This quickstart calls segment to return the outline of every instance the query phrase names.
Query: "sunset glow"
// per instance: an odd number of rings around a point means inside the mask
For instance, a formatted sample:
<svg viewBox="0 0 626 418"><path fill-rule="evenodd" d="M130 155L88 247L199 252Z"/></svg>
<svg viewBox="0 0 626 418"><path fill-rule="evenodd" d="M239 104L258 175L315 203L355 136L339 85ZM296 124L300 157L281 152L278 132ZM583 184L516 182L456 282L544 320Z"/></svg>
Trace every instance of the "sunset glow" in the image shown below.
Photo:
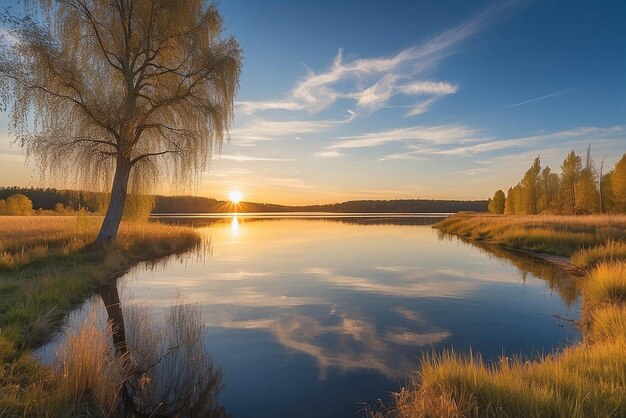
<svg viewBox="0 0 626 418"><path fill-rule="evenodd" d="M241 201L242 196L240 192L238 191L231 191L229 195L229 199L232 203L237 204Z"/></svg>

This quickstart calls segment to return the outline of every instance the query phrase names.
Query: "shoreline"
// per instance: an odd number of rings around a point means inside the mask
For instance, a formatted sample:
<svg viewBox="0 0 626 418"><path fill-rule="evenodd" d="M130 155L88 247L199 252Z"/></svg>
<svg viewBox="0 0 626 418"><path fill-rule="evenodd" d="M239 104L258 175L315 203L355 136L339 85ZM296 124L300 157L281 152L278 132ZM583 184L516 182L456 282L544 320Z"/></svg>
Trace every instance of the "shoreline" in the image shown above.
<svg viewBox="0 0 626 418"><path fill-rule="evenodd" d="M541 261L575 280L584 277L581 318L579 324L584 337L580 343L531 361L521 357L502 357L500 362L485 364L477 351L467 355L447 351L425 355L407 383L394 396L393 404L379 413L371 414L377 418L455 417L560 416L583 418L590 416L626 416L626 256L612 248L613 242L626 240L626 217L596 216L496 216L485 214L460 214L433 226L442 234L454 236L466 243L497 255L506 253ZM592 260L574 265L571 260L591 251L599 252Z"/></svg>
<svg viewBox="0 0 626 418"><path fill-rule="evenodd" d="M89 246L97 233L98 220L75 217L29 217L0 218L0 223L11 224L12 229L0 229L0 238L4 238L3 264L0 269L0 283L3 293L0 303L0 402L0 411L10 416L64 416L78 407L81 413L90 414L94 406L89 398L83 397L89 388L83 388L86 392L75 393L68 389L68 375L60 374L49 365L44 365L33 352L51 342L58 334L72 311L137 265L144 263L157 263L161 260L189 250L202 243L200 236L192 228L153 223L123 223L115 245L103 251L93 251Z"/></svg>

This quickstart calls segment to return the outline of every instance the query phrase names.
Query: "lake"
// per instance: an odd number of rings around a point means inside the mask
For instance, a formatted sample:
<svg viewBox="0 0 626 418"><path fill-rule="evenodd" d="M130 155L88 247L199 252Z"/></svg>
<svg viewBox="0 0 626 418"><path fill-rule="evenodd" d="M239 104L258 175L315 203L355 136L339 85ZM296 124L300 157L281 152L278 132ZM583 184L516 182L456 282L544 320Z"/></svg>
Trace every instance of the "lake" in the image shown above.
<svg viewBox="0 0 626 418"><path fill-rule="evenodd" d="M224 387L218 399L232 417L347 417L399 389L416 366L422 353L452 348L461 352L480 352L487 362L503 354L533 356L572 344L580 339L580 331L563 318L579 318L580 303L576 280L545 262L491 248L474 246L454 237L443 235L429 225L436 221L431 215L352 215L333 217L324 214L278 215L194 216L167 221L194 225L206 239L202 249L155 264L138 266L118 281L122 305L145 304L156 318L161 318L165 309L178 300L198 304L206 327L204 338L215 363L224 372ZM101 306L103 301L95 297L71 317L68 326L75 326L92 305ZM48 359L54 343L39 353Z"/></svg>

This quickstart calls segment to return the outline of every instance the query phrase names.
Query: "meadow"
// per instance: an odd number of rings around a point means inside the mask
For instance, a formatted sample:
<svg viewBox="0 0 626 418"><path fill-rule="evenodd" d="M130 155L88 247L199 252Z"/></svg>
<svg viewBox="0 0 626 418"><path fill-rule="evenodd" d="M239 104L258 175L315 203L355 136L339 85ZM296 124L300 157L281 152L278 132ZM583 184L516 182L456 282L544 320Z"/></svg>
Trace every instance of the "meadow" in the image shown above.
<svg viewBox="0 0 626 418"><path fill-rule="evenodd" d="M166 256L187 251L199 245L202 239L190 228L152 223L122 223L118 239L113 246L103 251L94 251L89 244L95 239L102 218L81 213L75 216L56 216L0 217L0 340L0 416L54 416L72 413L73 409L68 407L77 403L70 392L64 391L55 373L32 358L31 351L47 341L59 330L67 314L99 288L114 283L115 279L140 262L150 262ZM84 410L73 411L82 414Z"/></svg>
<svg viewBox="0 0 626 418"><path fill-rule="evenodd" d="M461 354L450 351L425 355L408 385L395 395L393 407L374 415L381 417L555 417L626 416L626 264L623 260L626 216L505 216L461 214L447 219L435 226L442 231L458 235L472 241L509 248L545 252L570 257L576 265L587 270L583 283L583 313L579 324L583 331L584 339L580 344L536 358L527 358L502 356L498 362L485 363L479 353Z"/></svg>

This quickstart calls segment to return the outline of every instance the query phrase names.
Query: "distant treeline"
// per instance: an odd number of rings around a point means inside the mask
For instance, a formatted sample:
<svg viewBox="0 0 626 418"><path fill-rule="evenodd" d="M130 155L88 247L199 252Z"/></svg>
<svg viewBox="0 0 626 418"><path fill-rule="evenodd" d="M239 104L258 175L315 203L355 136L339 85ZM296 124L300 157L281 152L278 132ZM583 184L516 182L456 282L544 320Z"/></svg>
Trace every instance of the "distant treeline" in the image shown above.
<svg viewBox="0 0 626 418"><path fill-rule="evenodd" d="M230 202L221 201L211 198L192 196L165 196L157 195L155 198L155 205L152 213L225 213L237 211L240 212L285 212L292 211L291 207L273 204L242 202L236 206Z"/></svg>
<svg viewBox="0 0 626 418"><path fill-rule="evenodd" d="M27 196L32 202L33 209L54 210L58 203L74 210L84 209L91 212L98 212L106 195L103 193L85 191L65 190L60 190L53 188L40 188L4 187L0 187L0 199L6 199L15 194L21 194Z"/></svg>
<svg viewBox="0 0 626 418"><path fill-rule="evenodd" d="M584 161L573 149L562 162L560 174L553 172L549 166L542 167L541 160L537 157L518 183L508 189L506 196L503 190L498 190L489 201L489 210L494 213L515 214L582 214L605 213L626 213L626 154L612 167L604 166L604 159L599 166L593 161L589 146Z"/></svg>
<svg viewBox="0 0 626 418"><path fill-rule="evenodd" d="M236 211L241 212L315 212L358 213L371 212L388 213L392 212L407 213L411 212L432 213L451 213L461 211L472 211L481 212L487 210L487 200L468 201L454 200L433 200L417 199L395 200L362 200L320 205L292 206L263 203L241 202L236 206L229 202L222 201L212 198L189 196L154 196L153 213L224 213ZM54 210L58 203L74 210L83 209L93 212L105 212L108 201L104 193L86 191L62 190L51 188L36 188L0 187L0 200L16 194L22 194L28 197L33 203L33 209Z"/></svg>
<svg viewBox="0 0 626 418"><path fill-rule="evenodd" d="M235 211L244 212L324 212L347 213L364 213L368 212L389 213L393 212L404 213L416 212L421 213L451 213L461 211L472 211L481 212L487 210L487 200L470 201L448 200L427 200L419 199L397 200L362 200L320 205L293 206L262 203L242 202L235 207L232 203L209 198L186 196L156 196L156 201L154 213L222 213Z"/></svg>

